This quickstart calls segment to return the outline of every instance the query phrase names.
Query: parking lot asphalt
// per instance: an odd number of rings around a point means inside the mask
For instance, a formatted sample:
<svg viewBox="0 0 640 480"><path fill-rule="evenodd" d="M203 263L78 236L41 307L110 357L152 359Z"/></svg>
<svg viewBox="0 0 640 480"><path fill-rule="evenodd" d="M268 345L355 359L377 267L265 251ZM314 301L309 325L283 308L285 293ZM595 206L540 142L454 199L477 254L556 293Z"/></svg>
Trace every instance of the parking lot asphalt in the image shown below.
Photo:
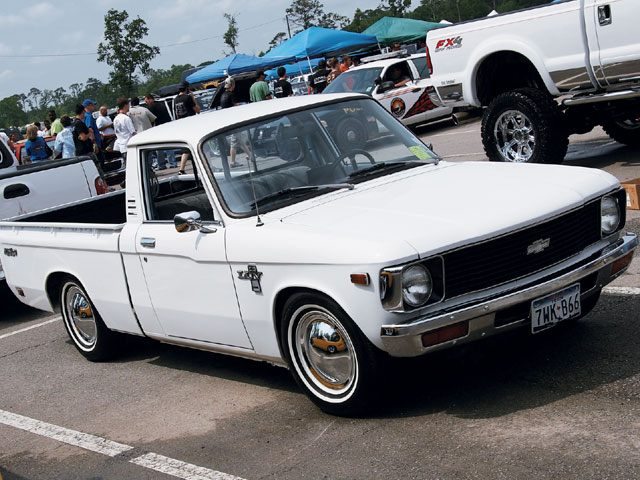
<svg viewBox="0 0 640 480"><path fill-rule="evenodd" d="M395 361L388 376L380 379L379 389L388 399L374 417L348 419L324 415L300 392L287 370L262 363L172 346L134 337L125 338L122 357L112 362L90 363L80 356L67 337L59 316L25 308L5 290L0 293L0 475L5 479L162 479L167 478L266 479L387 479L546 478L591 479L640 477L640 349L636 346L640 331L640 295L605 291L598 306L586 318L531 337L520 331L460 349L411 360ZM621 179L640 177L640 151L612 143L600 132L572 138L566 164L606 169ZM479 123L454 127L445 123L417 130L420 137L433 142L435 150L449 161L485 160L479 140ZM640 287L637 269L615 281L634 290ZM628 229L638 232L640 214L628 209Z"/></svg>

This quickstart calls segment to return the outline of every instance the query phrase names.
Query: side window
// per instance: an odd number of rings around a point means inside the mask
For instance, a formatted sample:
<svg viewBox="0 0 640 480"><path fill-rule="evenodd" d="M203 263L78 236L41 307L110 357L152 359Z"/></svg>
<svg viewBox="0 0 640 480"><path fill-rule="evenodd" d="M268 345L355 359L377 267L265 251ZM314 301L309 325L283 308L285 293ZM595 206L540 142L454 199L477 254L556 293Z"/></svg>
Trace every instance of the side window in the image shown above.
<svg viewBox="0 0 640 480"><path fill-rule="evenodd" d="M427 60L426 56L422 57L411 59L421 79L426 79L430 78L429 69L427 64Z"/></svg>
<svg viewBox="0 0 640 480"><path fill-rule="evenodd" d="M399 83L397 82L407 79L412 81L413 77L407 61L403 61L394 64L390 66L387 70L384 75L383 81L394 81L394 83Z"/></svg>
<svg viewBox="0 0 640 480"><path fill-rule="evenodd" d="M160 149L143 150L141 156L141 169L144 195L148 221L173 221L176 214L192 211L197 211L203 221L214 221L213 209L202 184L196 172L190 150L186 148L167 147ZM191 165L191 168L187 167L187 173L182 175L160 175L161 172L154 170L153 165L159 155L168 155L173 152L178 161L185 155L187 159L187 165Z"/></svg>

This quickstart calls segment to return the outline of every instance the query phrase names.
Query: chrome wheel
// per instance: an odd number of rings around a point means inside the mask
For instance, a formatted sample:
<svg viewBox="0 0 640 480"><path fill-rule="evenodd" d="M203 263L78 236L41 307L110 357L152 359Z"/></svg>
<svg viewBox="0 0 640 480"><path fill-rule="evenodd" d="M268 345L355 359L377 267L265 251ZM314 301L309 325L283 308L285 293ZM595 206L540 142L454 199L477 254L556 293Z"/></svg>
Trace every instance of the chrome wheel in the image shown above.
<svg viewBox="0 0 640 480"><path fill-rule="evenodd" d="M529 162L535 151L536 139L532 124L529 118L522 112L515 110L507 110L500 115L497 120L493 132L497 149L505 161L520 163Z"/></svg>
<svg viewBox="0 0 640 480"><path fill-rule="evenodd" d="M317 305L306 305L295 311L293 317L296 321L290 323L290 336L292 340L290 348L295 367L303 382L320 397L327 401L344 401L349 397L357 380L358 374L358 367L357 356L350 337L342 324L331 312Z"/></svg>
<svg viewBox="0 0 640 480"><path fill-rule="evenodd" d="M65 287L63 294L63 317L69 333L76 346L84 351L90 351L95 347L97 339L97 329L96 320L90 303L84 291L72 282Z"/></svg>

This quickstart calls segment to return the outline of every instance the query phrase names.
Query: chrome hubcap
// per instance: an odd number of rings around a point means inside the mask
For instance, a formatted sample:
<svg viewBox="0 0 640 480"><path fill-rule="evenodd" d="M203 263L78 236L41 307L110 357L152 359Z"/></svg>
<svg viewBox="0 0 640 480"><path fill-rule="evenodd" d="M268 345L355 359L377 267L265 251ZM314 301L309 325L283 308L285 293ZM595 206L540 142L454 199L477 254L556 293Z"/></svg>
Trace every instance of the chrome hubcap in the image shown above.
<svg viewBox="0 0 640 480"><path fill-rule="evenodd" d="M90 349L95 345L97 332L95 318L90 304L81 289L74 285L68 288L66 291L64 300L65 304L65 319L74 338L81 348Z"/></svg>
<svg viewBox="0 0 640 480"><path fill-rule="evenodd" d="M515 110L509 110L502 113L495 124L494 131L494 136L498 150L505 161L514 162L528 162L534 154L535 148L535 137L531 121L522 112Z"/></svg>
<svg viewBox="0 0 640 480"><path fill-rule="evenodd" d="M353 346L349 337L344 328L336 318L327 311L312 309L303 313L296 327L295 334L295 349L302 368L306 373L305 377L312 383L315 388L333 395L338 395L350 389L357 375L357 365Z"/></svg>

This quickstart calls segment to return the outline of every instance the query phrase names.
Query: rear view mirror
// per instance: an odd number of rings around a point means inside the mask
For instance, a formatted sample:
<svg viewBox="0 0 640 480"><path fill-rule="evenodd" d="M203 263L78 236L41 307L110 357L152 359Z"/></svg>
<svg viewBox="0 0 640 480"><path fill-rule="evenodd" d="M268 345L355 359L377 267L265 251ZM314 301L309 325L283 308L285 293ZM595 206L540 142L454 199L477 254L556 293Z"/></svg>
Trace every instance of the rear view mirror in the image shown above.
<svg viewBox="0 0 640 480"><path fill-rule="evenodd" d="M196 230L206 234L209 233L215 233L217 229L204 226L201 220L200 212L194 211L189 211L174 215L174 224L177 232L182 233L190 232Z"/></svg>
<svg viewBox="0 0 640 480"><path fill-rule="evenodd" d="M378 88L378 93L381 93L392 89L396 87L393 81L383 81Z"/></svg>

